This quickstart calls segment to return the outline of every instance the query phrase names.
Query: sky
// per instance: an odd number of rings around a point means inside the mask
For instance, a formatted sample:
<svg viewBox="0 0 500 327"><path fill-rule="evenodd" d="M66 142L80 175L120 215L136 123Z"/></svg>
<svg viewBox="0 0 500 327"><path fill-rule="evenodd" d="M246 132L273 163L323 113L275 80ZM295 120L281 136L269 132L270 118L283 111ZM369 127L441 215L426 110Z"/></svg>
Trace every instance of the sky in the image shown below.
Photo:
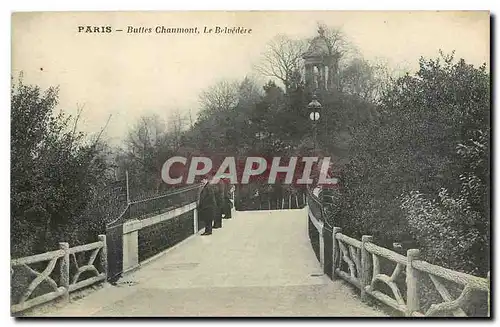
<svg viewBox="0 0 500 327"><path fill-rule="evenodd" d="M489 12L449 12L317 11L273 12L254 11L250 12L78 12L15 13L12 17L12 74L15 78L22 70L24 83L36 84L45 89L50 86L59 86L60 103L57 108L74 115L78 107L85 105L79 126L84 132L97 133L112 116L104 134L112 144L118 144L141 115L157 114L165 120L177 109L186 115L190 110L194 118L199 108L198 98L201 91L220 80L229 79L241 79L248 75L255 76L265 83L267 78L256 76L252 66L257 63L267 43L277 34L285 34L293 38L308 38L316 36L318 22L341 29L348 39L366 59L386 61L392 68L417 69L419 56L436 58L440 48L446 53L456 50L455 56L475 65L489 64L490 51ZM252 30L251 34L187 34L125 33L128 27L199 27L240 27ZM78 26L111 26L113 33L78 33ZM114 31L123 28L123 33Z"/></svg>

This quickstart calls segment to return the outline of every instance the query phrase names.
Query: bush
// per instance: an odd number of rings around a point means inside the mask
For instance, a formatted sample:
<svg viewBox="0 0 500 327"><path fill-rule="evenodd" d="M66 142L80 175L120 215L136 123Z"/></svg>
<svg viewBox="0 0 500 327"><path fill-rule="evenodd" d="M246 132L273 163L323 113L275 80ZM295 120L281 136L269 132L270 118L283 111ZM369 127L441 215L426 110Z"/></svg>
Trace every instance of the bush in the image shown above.
<svg viewBox="0 0 500 327"><path fill-rule="evenodd" d="M11 96L12 111L11 117L11 256L17 257L40 253L54 249L59 241L74 243L94 241L98 232L103 232L101 217L94 215L81 218L86 209L100 198L99 192L107 183L106 145L98 138L91 139L86 135L77 131L77 119L54 113L58 100L58 89L52 87L42 92L38 86L25 85L20 78L17 83L12 83Z"/></svg>
<svg viewBox="0 0 500 327"><path fill-rule="evenodd" d="M471 210L470 206L464 198L454 198L449 195L446 189L442 189L438 195L438 200L429 200L422 194L415 191L403 197L401 206L405 213L410 232L417 241L423 257L431 259L433 263L464 272L480 275L485 275L489 265L481 250L488 241L475 226L482 219L480 214Z"/></svg>
<svg viewBox="0 0 500 327"><path fill-rule="evenodd" d="M391 248L393 242L406 241L422 250L424 259L430 262L461 271L485 276L489 266L489 128L490 100L489 73L484 65L478 68L442 53L438 59L420 59L420 70L414 75L407 75L391 82L379 100L377 111L371 120L362 122L353 128L348 164L343 168L341 201L336 210L339 214L339 224L347 234L358 237L364 234L374 235L377 244Z"/></svg>

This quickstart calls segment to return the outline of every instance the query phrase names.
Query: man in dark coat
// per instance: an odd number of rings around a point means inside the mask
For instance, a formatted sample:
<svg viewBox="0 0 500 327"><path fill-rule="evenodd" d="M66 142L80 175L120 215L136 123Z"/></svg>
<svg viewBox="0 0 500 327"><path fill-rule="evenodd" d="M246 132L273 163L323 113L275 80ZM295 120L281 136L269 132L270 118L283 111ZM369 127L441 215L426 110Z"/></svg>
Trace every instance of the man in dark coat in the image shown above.
<svg viewBox="0 0 500 327"><path fill-rule="evenodd" d="M223 219L230 219L231 217L231 213L232 205L230 192L231 186L232 185L228 183L230 182L225 180L223 181L222 194L223 199L222 204L222 214L224 215Z"/></svg>
<svg viewBox="0 0 500 327"><path fill-rule="evenodd" d="M200 235L212 235L212 223L216 217L217 205L215 195L214 185L211 185L208 180L207 180L201 190L199 198L198 207L198 213L201 219L205 225L205 231Z"/></svg>
<svg viewBox="0 0 500 327"><path fill-rule="evenodd" d="M214 222L213 227L214 229L221 228L222 228L222 224L223 202L224 198L223 197L223 190L222 188L223 184L220 180L217 184L213 184L216 205Z"/></svg>

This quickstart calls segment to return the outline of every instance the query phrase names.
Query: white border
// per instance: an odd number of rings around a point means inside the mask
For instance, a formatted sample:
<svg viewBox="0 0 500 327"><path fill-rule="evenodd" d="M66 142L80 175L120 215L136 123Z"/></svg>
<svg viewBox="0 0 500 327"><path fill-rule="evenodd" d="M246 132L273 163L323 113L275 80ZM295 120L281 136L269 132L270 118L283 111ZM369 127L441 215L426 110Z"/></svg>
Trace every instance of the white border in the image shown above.
<svg viewBox="0 0 500 327"><path fill-rule="evenodd" d="M291 2L291 0L282 2L263 0L255 0L248 2L223 0L199 1L188 0L178 1L154 1L148 0L134 1L126 0L106 2L99 0L89 0L74 2L60 0L56 1L17 0L0 2L0 33L3 47L0 84L2 99L0 126L1 136L2 167L1 196L4 211L2 231L4 233L2 239L5 243L2 249L1 262L5 264L4 268L0 269L2 285L2 300L1 307L3 311L2 317L6 318L4 322L8 325L14 324L14 320L10 318L9 275L7 265L10 256L9 248L10 232L7 225L9 220L10 194L9 182L10 178L10 112L6 109L10 107L10 34L10 16L12 11L109 11L118 10L123 11L146 10L390 10L490 10L498 15L499 0L478 1L466 0L443 1L431 0L408 1L388 0L371 1L367 0L330 1L312 0ZM106 326L112 323L124 323L120 321L86 321L83 323ZM456 323L453 321L423 322L430 326L445 323ZM500 203L500 193L496 192L493 203ZM260 325L270 324L270 322L254 321ZM298 323L306 325L309 321L298 321ZM343 324L343 321L331 321L335 324ZM169 324L179 324L174 321L165 321ZM500 224L496 222L495 235ZM28 326L36 322L24 322ZM498 91L498 81L494 91ZM497 113L495 121L499 125ZM497 145L492 152L497 153ZM58 322L66 324L68 320ZM355 324L361 324L365 321L359 321ZM141 322L132 322L138 326ZM386 320L378 323L385 324ZM493 182L498 181L496 176ZM403 322L398 319L397 323ZM371 320L370 324L376 323ZM47 322L52 324L53 320Z"/></svg>
<svg viewBox="0 0 500 327"><path fill-rule="evenodd" d="M444 1L431 0L409 1L397 1L389 0L367 1L354 0L339 2L327 2L315 0L307 1L277 1L255 0L247 2L222 0L208 1L185 0L176 2L163 2L151 0L133 1L129 0L117 1L88 0L76 2L70 2L62 0L36 1L19 0L14 2L10 7L11 10L28 11L54 11L87 10L95 11L104 10L120 11L153 10L466 10L488 10L492 8L495 1L474 1L466 0Z"/></svg>

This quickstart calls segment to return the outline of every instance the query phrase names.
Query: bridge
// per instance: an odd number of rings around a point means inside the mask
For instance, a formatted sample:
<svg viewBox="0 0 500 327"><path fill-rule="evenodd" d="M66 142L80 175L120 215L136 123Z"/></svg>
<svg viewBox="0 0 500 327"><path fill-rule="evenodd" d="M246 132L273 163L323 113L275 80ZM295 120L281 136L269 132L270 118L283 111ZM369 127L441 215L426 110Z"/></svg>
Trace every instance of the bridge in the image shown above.
<svg viewBox="0 0 500 327"><path fill-rule="evenodd" d="M101 235L98 242L71 248L64 242L59 250L11 261L11 267L26 267L36 277L22 296L10 307L13 314L59 317L78 316L108 317L171 316L264 316L268 317L309 316L319 317L338 316L380 316L395 315L418 316L464 316L472 314L467 308L474 291L487 294L489 316L489 278L482 278L454 271L419 260L418 250L412 248L405 256L376 245L368 234L359 240L343 235L339 227L332 227L324 215L322 204L313 192L284 196L272 210L236 211L233 207L232 218L223 220L223 229L215 229L211 236L201 236L202 226L196 207L197 187L191 187L165 196L130 203L120 217L108 225L106 235ZM423 276L429 277L441 298L438 302L424 308L420 303L422 295L418 291ZM101 283L102 287L77 300L70 295L95 283ZM53 287L40 296L33 293L44 281ZM29 267L33 262L50 262L42 272ZM35 309L39 304L55 300L59 304L42 310ZM58 282L50 275L59 261ZM76 254L85 252L91 253L81 261Z"/></svg>

